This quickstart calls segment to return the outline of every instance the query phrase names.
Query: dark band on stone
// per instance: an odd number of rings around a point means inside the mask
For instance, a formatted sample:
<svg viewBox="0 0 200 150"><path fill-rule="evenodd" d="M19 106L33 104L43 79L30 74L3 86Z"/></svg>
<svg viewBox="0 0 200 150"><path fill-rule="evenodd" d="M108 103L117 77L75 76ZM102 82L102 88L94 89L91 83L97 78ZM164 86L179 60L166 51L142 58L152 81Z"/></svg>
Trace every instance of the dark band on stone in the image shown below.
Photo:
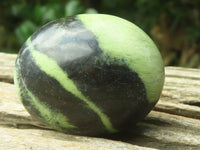
<svg viewBox="0 0 200 150"><path fill-rule="evenodd" d="M43 37L53 27L58 27L55 29L60 30L59 28L68 28L65 30L73 31L74 35L69 33L61 38L56 40L57 46L50 49L43 49L40 43L34 43L35 49L43 53L58 62L61 68L68 73L70 79L72 79L82 93L91 100L99 107L103 110L103 111L111 120L115 128L123 128L138 120L141 113L145 115L144 112L149 112L144 108L151 105L147 102L145 87L141 80L138 76L137 73L131 70L125 65L121 65L117 64L117 61L110 64L104 63L98 63L95 58L103 56L103 52L98 45L98 39L92 32L85 28L81 22L73 17L68 19L62 19L51 22L40 29L31 37L31 42L35 40L39 34L43 34ZM72 123L79 127L81 131L86 131L88 136L90 131L95 133L102 130L103 126L97 115L89 109L77 98L62 88L56 80L50 77L39 69L36 65L28 52L22 55L24 62L22 62L23 76L28 77L25 80L27 87L40 99L50 104L51 104L52 109L56 108L69 118ZM64 54L69 54L69 52L75 52L72 55L70 60L66 60ZM67 48L64 47L68 44L74 45ZM50 55L49 51L54 52L56 55ZM46 39L48 40L53 34L51 36L47 34ZM137 118L134 120L129 120L129 118ZM80 52L84 52L87 51L87 55ZM123 121L123 125L118 123ZM81 57L77 57L78 54ZM32 74L29 72L35 72ZM34 113L37 110L33 110Z"/></svg>

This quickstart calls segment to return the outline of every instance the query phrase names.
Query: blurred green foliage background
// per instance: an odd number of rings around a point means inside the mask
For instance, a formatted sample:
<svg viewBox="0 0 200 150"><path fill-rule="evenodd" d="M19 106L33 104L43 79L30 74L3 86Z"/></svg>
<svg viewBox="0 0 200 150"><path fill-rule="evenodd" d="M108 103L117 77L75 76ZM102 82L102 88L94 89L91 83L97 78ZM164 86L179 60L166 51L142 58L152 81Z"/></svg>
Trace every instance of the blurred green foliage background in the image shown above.
<svg viewBox="0 0 200 150"><path fill-rule="evenodd" d="M63 17L75 15L81 13L104 13L118 16L128 20L134 23L144 30L156 43L164 59L165 65L170 65L179 66L200 68L200 0L176 0L178 1L170 0L165 1L163 0L152 0L154 1L146 0L56 0L58 1L50 0L0 0L0 51L11 53L17 53L24 42L29 36L44 24L52 20Z"/></svg>

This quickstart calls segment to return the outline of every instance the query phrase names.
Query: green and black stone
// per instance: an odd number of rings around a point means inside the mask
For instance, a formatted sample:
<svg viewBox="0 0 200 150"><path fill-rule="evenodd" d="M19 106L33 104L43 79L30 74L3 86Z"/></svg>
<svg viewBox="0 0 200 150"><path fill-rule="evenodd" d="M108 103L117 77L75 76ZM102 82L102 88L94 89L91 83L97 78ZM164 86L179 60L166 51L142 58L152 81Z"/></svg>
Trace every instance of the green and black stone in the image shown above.
<svg viewBox="0 0 200 150"><path fill-rule="evenodd" d="M20 97L25 107L33 117L60 131L72 134L95 136L103 134L114 133L128 129L134 124L144 118L157 102L160 96L162 90L164 79L164 69L161 56L155 45L145 33L133 24L120 18L108 15L100 15L80 15L73 17L64 18L53 21L47 24L33 34L26 42L21 49L16 61L15 72L15 83Z"/></svg>

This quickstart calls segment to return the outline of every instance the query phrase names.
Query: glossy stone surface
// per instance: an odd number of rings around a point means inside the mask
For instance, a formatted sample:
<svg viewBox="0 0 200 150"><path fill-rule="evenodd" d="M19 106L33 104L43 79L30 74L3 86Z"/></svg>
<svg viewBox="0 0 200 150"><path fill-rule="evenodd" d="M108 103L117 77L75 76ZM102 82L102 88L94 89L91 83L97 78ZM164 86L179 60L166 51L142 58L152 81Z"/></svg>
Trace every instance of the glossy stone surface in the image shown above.
<svg viewBox="0 0 200 150"><path fill-rule="evenodd" d="M30 37L21 49L16 61L15 80L19 95L24 105L31 115L55 129L72 134L86 135L93 136L123 131L146 116L158 100L163 86L164 78L164 71L161 57L157 49L149 37L138 28L131 23L117 17L105 15L77 15L79 16L60 19L49 23L41 28ZM118 31L121 26L128 29L124 29L124 36L121 32L119 37L111 37L109 31L109 21L119 22L118 28L113 28L112 33ZM125 35L130 36L127 31L137 31L134 39L126 40ZM141 45L144 50L143 54L139 51L137 45ZM94 22L96 26L90 26ZM127 41L130 45L124 45ZM142 41L144 43L137 43ZM137 39L137 41L132 40Z"/></svg>

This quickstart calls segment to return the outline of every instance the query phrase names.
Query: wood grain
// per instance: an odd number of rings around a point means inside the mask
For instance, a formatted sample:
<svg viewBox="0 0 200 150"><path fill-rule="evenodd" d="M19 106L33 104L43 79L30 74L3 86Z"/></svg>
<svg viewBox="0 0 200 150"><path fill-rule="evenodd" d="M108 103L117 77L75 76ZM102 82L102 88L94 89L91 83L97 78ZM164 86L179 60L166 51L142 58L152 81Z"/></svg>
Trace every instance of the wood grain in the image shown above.
<svg viewBox="0 0 200 150"><path fill-rule="evenodd" d="M15 62L17 55L11 54L0 53L0 81L8 82L13 83L13 70Z"/></svg>
<svg viewBox="0 0 200 150"><path fill-rule="evenodd" d="M135 126L133 126L129 133L107 137L96 138L70 135L58 132L51 129L33 119L24 108L17 96L13 82L13 71L16 55L6 54L0 53L0 134L0 149L51 149L70 149L92 150L105 149L114 150L123 149L125 150L140 149L200 149L200 70L195 69L172 67L165 67L166 75L165 83L161 98L155 107L142 122L140 122Z"/></svg>

